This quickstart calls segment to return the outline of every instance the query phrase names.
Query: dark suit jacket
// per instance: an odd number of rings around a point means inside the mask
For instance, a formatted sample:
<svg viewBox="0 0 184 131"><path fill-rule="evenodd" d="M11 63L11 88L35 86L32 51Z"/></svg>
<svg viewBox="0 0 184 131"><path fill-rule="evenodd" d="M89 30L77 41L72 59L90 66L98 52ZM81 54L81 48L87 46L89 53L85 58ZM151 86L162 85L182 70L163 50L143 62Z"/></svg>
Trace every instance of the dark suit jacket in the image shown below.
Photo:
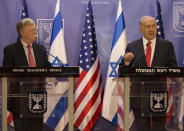
<svg viewBox="0 0 184 131"><path fill-rule="evenodd" d="M8 108L13 114L14 119L18 118L19 117L31 117L31 118L35 117L39 117L39 118L43 116L42 114L40 115L34 114L36 115L34 115L28 111L28 92L31 91L45 91L43 84L42 84L45 78L38 78L34 77L34 78L30 76L29 78L27 77L21 77L11 78L9 82L9 88L8 92L9 96L15 95L17 97L8 97ZM4 52L3 65L5 67L24 67L22 66L28 67L28 63L24 49L22 44L20 43L22 42L18 42L9 45L4 48ZM45 49L42 45L34 43L32 46L33 46L33 48L36 64L37 67L50 67L50 62L49 64L47 54ZM39 88L34 89L33 86L33 85ZM34 83L31 81L37 81L36 82L36 85L35 84L35 82Z"/></svg>
<svg viewBox="0 0 184 131"><path fill-rule="evenodd" d="M152 62L151 67L177 67L177 63L175 54L173 44L169 41L162 39L156 39L155 51L154 54ZM126 49L126 53L128 52L132 52L134 54L134 58L129 66L132 67L147 67L146 59L144 51L143 42L142 38L128 44ZM120 64L120 68L125 67L123 59Z"/></svg>
<svg viewBox="0 0 184 131"><path fill-rule="evenodd" d="M144 114L149 114L150 109L149 106L149 95L150 91L166 91L167 89L165 85L165 78L155 77L153 77L155 78L146 76L144 77L138 77L134 76L136 77L131 77L131 87L130 91L131 101L131 106L134 108L141 108L141 112L146 113ZM169 41L161 39L156 39L155 51L154 54L152 62L151 67L177 67L177 64L174 49L172 43ZM124 61L125 60L122 60L119 66L119 70L121 68L140 67L147 67L146 59L145 54L144 48L143 46L143 42L142 38L128 44L126 50L126 54L127 52L131 52L134 54L134 58L130 64L129 66L125 66Z"/></svg>
<svg viewBox="0 0 184 131"><path fill-rule="evenodd" d="M3 66L8 67L8 66L12 67L19 66L17 67L22 66L28 66L28 63L24 49L21 43L22 42L17 42L19 43L14 43L9 45L4 48L4 53ZM43 46L39 44L34 43L32 46L33 46L34 54L37 68L38 67L46 67L50 66L50 62L49 64L48 59L46 51L44 47L45 46Z"/></svg>

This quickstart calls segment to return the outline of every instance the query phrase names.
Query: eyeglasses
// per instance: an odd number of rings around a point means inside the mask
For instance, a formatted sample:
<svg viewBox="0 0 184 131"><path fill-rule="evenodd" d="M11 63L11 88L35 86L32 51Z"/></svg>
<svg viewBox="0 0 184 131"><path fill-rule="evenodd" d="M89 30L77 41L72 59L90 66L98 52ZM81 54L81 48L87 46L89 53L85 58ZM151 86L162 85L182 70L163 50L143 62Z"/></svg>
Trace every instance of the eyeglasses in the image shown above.
<svg viewBox="0 0 184 131"><path fill-rule="evenodd" d="M146 29L155 28L156 28L156 24L152 24L154 25L143 25Z"/></svg>
<svg viewBox="0 0 184 131"><path fill-rule="evenodd" d="M23 30L22 28L22 31L26 31L25 30L29 32L37 32L39 30L36 28L31 28L33 29L28 28L24 28Z"/></svg>
<svg viewBox="0 0 184 131"><path fill-rule="evenodd" d="M34 29L28 30L31 32L37 32L39 30L36 28Z"/></svg>

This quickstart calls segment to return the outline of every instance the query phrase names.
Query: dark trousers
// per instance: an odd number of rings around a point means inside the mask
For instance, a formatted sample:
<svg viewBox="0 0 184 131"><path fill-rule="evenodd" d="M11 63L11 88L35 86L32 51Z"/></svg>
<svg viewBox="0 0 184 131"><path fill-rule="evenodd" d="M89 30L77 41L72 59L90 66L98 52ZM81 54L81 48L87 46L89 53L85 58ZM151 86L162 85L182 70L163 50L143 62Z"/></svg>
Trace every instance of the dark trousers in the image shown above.
<svg viewBox="0 0 184 131"><path fill-rule="evenodd" d="M163 115L156 115L158 116L152 115L153 116L146 115L140 112L138 111L140 110L133 109L134 114L135 118L135 122L137 131L165 131L165 120L166 116L162 114ZM152 122L152 127L151 125Z"/></svg>
<svg viewBox="0 0 184 131"><path fill-rule="evenodd" d="M154 91L167 91L166 80L166 78L156 77L148 77L144 76L146 77L139 77L131 78L130 97L130 104L134 114L135 118L135 122L137 131L165 131L165 123L166 113L165 111L161 112L154 112L151 110L150 103L150 93ZM150 123L152 123L152 126L150 126Z"/></svg>
<svg viewBox="0 0 184 131"><path fill-rule="evenodd" d="M14 121L15 131L43 131L43 118L18 118L14 119Z"/></svg>

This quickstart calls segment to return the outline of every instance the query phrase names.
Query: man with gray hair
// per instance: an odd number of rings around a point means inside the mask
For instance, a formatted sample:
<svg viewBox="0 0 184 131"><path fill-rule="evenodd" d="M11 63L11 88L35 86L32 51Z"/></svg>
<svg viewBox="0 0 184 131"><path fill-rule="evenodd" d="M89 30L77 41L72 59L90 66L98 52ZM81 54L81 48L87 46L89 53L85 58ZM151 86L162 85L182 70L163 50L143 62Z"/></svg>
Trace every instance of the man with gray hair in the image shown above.
<svg viewBox="0 0 184 131"><path fill-rule="evenodd" d="M31 18L23 18L25 19L21 19L21 21L16 25L17 31L19 35L20 39L21 40L15 43L11 44L10 44L4 48L4 53L3 66L33 66L31 67L38 66L50 66L50 63L48 62L47 55L45 48L42 45L34 43L36 41L37 37L37 31L36 26L34 22ZM29 50L32 55L31 59L30 57L28 53L29 53Z"/></svg>
<svg viewBox="0 0 184 131"><path fill-rule="evenodd" d="M177 63L173 45L170 41L156 38L157 30L157 26L155 18L148 16L143 16L138 23L140 23L139 30L143 36L139 39L128 44L126 48L126 52L119 66L119 69L131 67L177 67ZM167 94L166 82L165 78L155 77L142 76L138 77L131 78L130 97L130 103L134 114L137 131L165 131L165 123L166 113L167 107L165 107L161 110L157 110L152 109L151 104L153 104L151 99L151 95L156 92L161 94L157 96L162 96ZM157 105L157 107L161 107L161 105Z"/></svg>
<svg viewBox="0 0 184 131"><path fill-rule="evenodd" d="M35 42L37 38L37 31L36 26L34 22L31 18L25 18L20 20L16 26L17 31L20 38L20 41L7 45L4 49L3 67L50 67L50 62L49 64L48 59L46 51L43 45L38 44L33 42ZM39 81L44 81L44 78L36 78L31 77L27 78L14 78L15 83L11 81L9 87L8 91L8 95L16 95L17 97L8 97L8 110L12 112L15 129L15 131L42 131L43 127L43 114L34 114L28 110L28 90L40 91L45 91L44 87L39 85ZM33 83L25 85L20 83L19 81L23 81L21 82L26 84L26 83L35 81L37 82L36 84L37 88L33 89L34 86L35 88L35 83ZM27 95L27 97L19 97L19 96L23 95Z"/></svg>

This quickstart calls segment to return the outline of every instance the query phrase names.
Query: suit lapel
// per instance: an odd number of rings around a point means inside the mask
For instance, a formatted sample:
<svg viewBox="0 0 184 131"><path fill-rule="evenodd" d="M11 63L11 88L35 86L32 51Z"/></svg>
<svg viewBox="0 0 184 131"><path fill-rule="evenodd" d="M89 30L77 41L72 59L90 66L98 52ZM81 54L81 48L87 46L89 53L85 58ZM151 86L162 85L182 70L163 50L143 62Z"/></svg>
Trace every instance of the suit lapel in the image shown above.
<svg viewBox="0 0 184 131"><path fill-rule="evenodd" d="M143 67L141 66L146 67L147 65L146 60L145 53L143 45L143 41L142 38L141 38L138 43L139 45L138 44L139 50L138 48L139 51L137 52L142 52L143 54L139 54L139 57L141 55L140 62L141 60L140 64L142 64L138 66Z"/></svg>
<svg viewBox="0 0 184 131"><path fill-rule="evenodd" d="M21 60L20 61L20 64L23 66L28 66L28 63L24 49L21 42L18 42L17 45L17 50L18 48L17 53L17 59Z"/></svg>
<svg viewBox="0 0 184 131"><path fill-rule="evenodd" d="M155 48L155 49L152 62L151 67L153 67L157 65L156 61L157 62L159 58L160 47L160 43L158 39L156 39Z"/></svg>

